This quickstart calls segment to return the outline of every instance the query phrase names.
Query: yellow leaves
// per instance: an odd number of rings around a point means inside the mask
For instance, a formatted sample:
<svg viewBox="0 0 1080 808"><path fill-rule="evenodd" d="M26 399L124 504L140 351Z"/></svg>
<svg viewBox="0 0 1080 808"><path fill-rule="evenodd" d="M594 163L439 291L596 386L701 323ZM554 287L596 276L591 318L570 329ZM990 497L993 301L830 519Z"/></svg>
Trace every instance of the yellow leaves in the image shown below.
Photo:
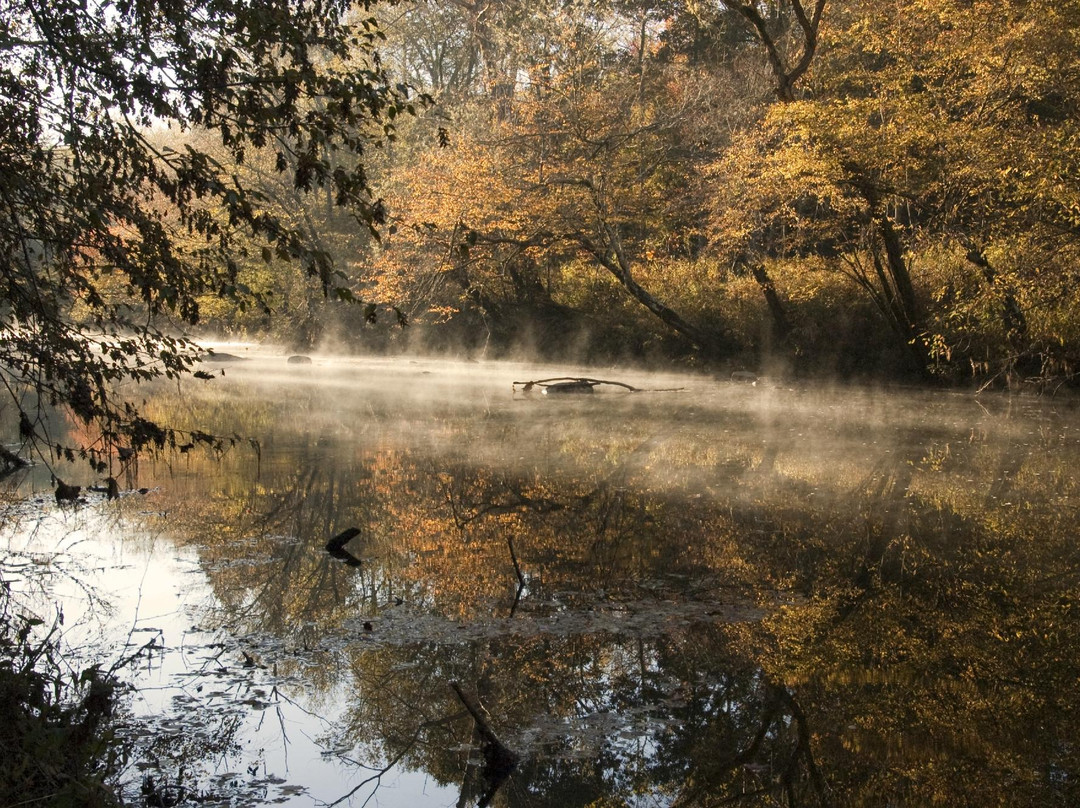
<svg viewBox="0 0 1080 808"><path fill-rule="evenodd" d="M636 81L613 75L607 85L551 86L515 97L513 113L498 123L484 122L456 134L448 147L428 149L419 155L415 168L397 178L387 192L388 204L399 218L398 234L386 240L370 279L421 298L420 303L434 313L475 304L477 291L488 301L518 303L542 288L545 295L557 296L574 260L594 248L604 250L611 233L635 234L635 244L623 235L630 263L651 262L663 256L662 251L646 246L655 232L666 238L670 221L680 222L692 213L685 167L666 156L672 134L662 125L653 126L668 100L663 92L638 98Z"/></svg>
<svg viewBox="0 0 1080 808"><path fill-rule="evenodd" d="M452 306L438 305L433 305L428 307L427 311L431 317L432 323L441 323L448 322L453 316L459 312L458 308Z"/></svg>

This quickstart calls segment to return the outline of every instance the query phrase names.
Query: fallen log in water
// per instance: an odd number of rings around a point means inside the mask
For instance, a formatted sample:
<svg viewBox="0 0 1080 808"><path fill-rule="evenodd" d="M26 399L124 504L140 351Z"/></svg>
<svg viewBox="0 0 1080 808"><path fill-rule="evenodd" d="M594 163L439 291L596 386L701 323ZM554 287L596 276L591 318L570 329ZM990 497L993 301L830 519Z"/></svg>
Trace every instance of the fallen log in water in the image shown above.
<svg viewBox="0 0 1080 808"><path fill-rule="evenodd" d="M548 385L542 391L543 394L589 394L593 393L594 383L588 380L576 380L574 381L560 382Z"/></svg>
<svg viewBox="0 0 1080 808"><path fill-rule="evenodd" d="M222 352L211 351L196 357L197 361L207 363L243 362L247 360L243 357L233 354Z"/></svg>
<svg viewBox="0 0 1080 808"><path fill-rule="evenodd" d="M622 388L629 392L676 392L685 388L649 389L643 389L618 381L580 377L554 377L546 379L535 380L522 382L518 381L512 382L512 386L515 393L519 391L526 393L532 393L538 387L542 394L592 394L596 386L607 385Z"/></svg>

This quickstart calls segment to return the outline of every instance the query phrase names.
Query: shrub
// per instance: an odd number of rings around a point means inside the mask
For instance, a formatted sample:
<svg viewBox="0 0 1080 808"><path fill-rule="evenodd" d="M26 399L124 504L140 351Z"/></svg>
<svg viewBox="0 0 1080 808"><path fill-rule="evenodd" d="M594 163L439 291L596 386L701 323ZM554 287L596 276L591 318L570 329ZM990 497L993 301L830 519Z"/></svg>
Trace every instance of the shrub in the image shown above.
<svg viewBox="0 0 1080 808"><path fill-rule="evenodd" d="M5 717L0 726L0 805L42 805L87 808L119 804L108 783L119 764L118 745L114 743L110 727L115 701L116 681L95 666L74 674L68 671L60 655L58 623L42 636L43 620L16 613L6 581L0 594L0 714Z"/></svg>

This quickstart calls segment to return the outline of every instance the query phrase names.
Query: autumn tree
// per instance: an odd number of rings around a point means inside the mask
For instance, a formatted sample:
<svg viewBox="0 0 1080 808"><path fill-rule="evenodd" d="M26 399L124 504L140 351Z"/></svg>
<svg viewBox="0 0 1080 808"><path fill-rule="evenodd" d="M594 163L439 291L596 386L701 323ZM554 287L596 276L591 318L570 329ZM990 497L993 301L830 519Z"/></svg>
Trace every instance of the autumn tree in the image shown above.
<svg viewBox="0 0 1080 808"><path fill-rule="evenodd" d="M444 128L443 148L429 150L391 192L402 227L381 257L379 281L397 293L410 286L425 297L456 286L461 306L480 309L488 320L505 319L506 306L580 311L580 290L598 285L581 277L598 273L688 346L712 356L728 355L736 345L727 330L669 301L678 284L649 274L666 259L692 258L702 245L703 186L694 175L727 140L745 102L734 89L740 72L759 78L763 66L725 64L710 72L686 61L677 42L663 37L663 15L679 11L679 4L599 3L546 9L524 30L519 27L499 41L517 42L528 33L532 48L521 48L513 93L479 98L471 107L452 107L457 125ZM743 28L738 36L712 36L731 47L754 46ZM455 307L446 297L429 303L440 312ZM738 17L723 16L727 32Z"/></svg>
<svg viewBox="0 0 1080 808"><path fill-rule="evenodd" d="M436 99L444 103L450 99L466 97L477 90L482 73L479 49L468 23L457 3L409 2L386 7L380 24L388 37L383 56L397 74L414 86L423 87Z"/></svg>
<svg viewBox="0 0 1080 808"><path fill-rule="evenodd" d="M764 250L795 268L801 263L844 274L868 294L920 373L962 365L1038 373L1065 368L1061 348L1073 335L1057 318L1076 228L1075 164L1077 83L1077 5L1023 2L1003 4L910 4L894 7L857 3L832 7L823 24L818 59L806 97L778 107L719 164L720 189L739 204L715 209L719 230L769 233Z"/></svg>
<svg viewBox="0 0 1080 808"><path fill-rule="evenodd" d="M1080 337L1071 314L1078 302L1071 281L1076 224L1076 11L1072 4L1017 2L1003 6L908 4L900 7L798 0L773 3L626 2L536 7L526 22L516 4L452 4L440 7L451 21L453 74L471 77L450 90L434 68L406 74L430 76L445 103L416 129L408 159L417 169L389 186L399 227L369 277L380 295L404 297L415 314L447 319L456 311L475 311L490 331L541 309L555 334L576 318L633 343L631 323L666 339L666 353L693 351L714 357L760 357L771 342L810 367L814 351L834 352L840 366L920 376L1071 374ZM732 310L755 284L756 316L771 322L771 336Z"/></svg>
<svg viewBox="0 0 1080 808"><path fill-rule="evenodd" d="M237 270L245 249L263 260L295 260L327 293L345 296L329 254L305 238L302 230L266 204L266 195L235 168L257 152L269 152L275 170L300 191L322 190L372 232L385 220L384 207L370 189L364 153L393 134L391 119L409 105L404 88L390 84L374 49L379 39L372 3L304 2L110 2L91 5L73 2L5 4L0 11L0 273L2 277L0 368L23 438L72 457L78 451L102 469L112 447L164 446L176 436L141 416L114 393L116 384L189 372L196 349L182 334L201 319L200 296L213 295L261 306L258 296L247 296ZM42 404L66 405L79 420L101 427L102 441L83 447L62 447L47 433ZM222 149L214 153L193 141L167 146L153 133L168 126L175 133L199 129L211 134Z"/></svg>
<svg viewBox="0 0 1080 808"><path fill-rule="evenodd" d="M332 346L355 347L384 341L397 331L398 318L391 305L379 311L368 303L355 305L367 292L359 282L357 268L378 236L347 207L337 204L332 186L309 190L296 187L291 170L277 171L277 156L269 149L250 151L234 171L240 182L261 195L264 210L300 236L334 268L332 287L327 287L325 277L310 272L302 263L266 253L258 236L237 234L234 251L238 285L247 290L248 302L208 293L197 298L200 313L199 334L243 339L260 338L304 352ZM157 135L174 148L193 145L220 161L229 162L227 151L209 132L168 132ZM369 176L385 172L385 148L365 159ZM198 234L181 235L183 244L195 246L199 240ZM377 316L381 327L372 327Z"/></svg>

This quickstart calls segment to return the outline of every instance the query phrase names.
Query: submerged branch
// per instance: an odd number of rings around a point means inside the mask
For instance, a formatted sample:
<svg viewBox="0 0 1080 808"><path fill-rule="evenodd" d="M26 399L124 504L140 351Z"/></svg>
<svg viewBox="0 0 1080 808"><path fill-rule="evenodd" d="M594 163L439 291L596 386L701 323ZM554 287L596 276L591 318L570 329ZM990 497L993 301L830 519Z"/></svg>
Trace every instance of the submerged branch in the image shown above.
<svg viewBox="0 0 1080 808"><path fill-rule="evenodd" d="M508 537L507 540L509 551L516 575L520 586L524 587L526 581L521 569L515 550L512 537Z"/></svg>
<svg viewBox="0 0 1080 808"><path fill-rule="evenodd" d="M518 584L513 602L510 609L509 615L513 618L527 584L526 579L521 569L519 561L514 547L513 538L508 536L507 542L511 558L517 578Z"/></svg>
<svg viewBox="0 0 1080 808"><path fill-rule="evenodd" d="M493 795L497 788L512 772L520 760L520 756L504 744L495 733L486 719L479 704L462 689L458 682L452 681L450 686L473 719L477 730L484 741L482 751L485 761L485 778L490 782L489 795Z"/></svg>

